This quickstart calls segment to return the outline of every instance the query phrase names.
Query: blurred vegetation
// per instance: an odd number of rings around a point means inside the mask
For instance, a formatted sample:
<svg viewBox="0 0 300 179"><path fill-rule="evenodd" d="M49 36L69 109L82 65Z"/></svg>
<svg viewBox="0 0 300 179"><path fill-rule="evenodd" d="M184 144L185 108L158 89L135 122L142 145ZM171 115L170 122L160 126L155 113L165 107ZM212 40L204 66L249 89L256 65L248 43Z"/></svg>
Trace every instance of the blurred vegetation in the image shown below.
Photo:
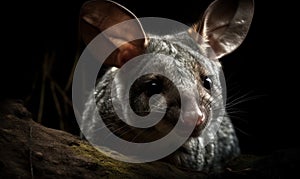
<svg viewBox="0 0 300 179"><path fill-rule="evenodd" d="M72 67L68 69L64 69L64 72L57 73L57 60L58 60L56 52L53 51L45 53L40 69L36 74L35 80L33 81L31 93L24 99L25 104L30 107L33 113L34 118L37 122L49 127L66 131L78 135L79 131L74 114L72 106L72 99L71 99L73 71L76 64L76 59ZM77 56L74 58L77 59Z"/></svg>

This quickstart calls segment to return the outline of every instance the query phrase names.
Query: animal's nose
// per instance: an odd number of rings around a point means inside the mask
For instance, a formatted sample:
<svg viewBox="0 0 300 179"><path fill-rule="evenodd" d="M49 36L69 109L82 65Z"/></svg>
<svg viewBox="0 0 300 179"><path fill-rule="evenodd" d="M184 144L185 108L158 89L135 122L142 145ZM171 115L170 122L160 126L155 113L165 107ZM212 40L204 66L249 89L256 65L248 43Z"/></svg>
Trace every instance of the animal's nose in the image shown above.
<svg viewBox="0 0 300 179"><path fill-rule="evenodd" d="M203 124L205 120L205 114L202 112L201 111L199 108L200 113L197 113L198 118L197 119L196 126L199 126Z"/></svg>
<svg viewBox="0 0 300 179"><path fill-rule="evenodd" d="M182 112L182 122L188 126L199 126L203 124L205 120L206 117L204 112L202 108L200 107L198 102L197 102L196 98L192 97L192 95L186 95L183 97Z"/></svg>
<svg viewBox="0 0 300 179"><path fill-rule="evenodd" d="M197 106L199 105L193 106L195 105L191 106L190 107L189 109L185 109L183 113L182 119L185 124L189 126L199 126L203 124L205 120L205 115L203 111Z"/></svg>

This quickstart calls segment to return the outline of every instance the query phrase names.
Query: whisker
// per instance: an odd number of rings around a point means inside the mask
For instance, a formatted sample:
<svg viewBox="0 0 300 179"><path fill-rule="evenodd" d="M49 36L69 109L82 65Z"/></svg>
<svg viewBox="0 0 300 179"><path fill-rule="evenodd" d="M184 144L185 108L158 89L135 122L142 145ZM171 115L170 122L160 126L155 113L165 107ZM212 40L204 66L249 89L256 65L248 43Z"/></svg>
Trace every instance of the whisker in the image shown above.
<svg viewBox="0 0 300 179"><path fill-rule="evenodd" d="M239 99L234 99L236 100L231 101L225 105L227 106L225 107L229 108L236 105L241 104L245 102L247 102L258 98L256 97L249 97L245 98L244 96L244 98L240 97Z"/></svg>
<svg viewBox="0 0 300 179"><path fill-rule="evenodd" d="M106 127L109 128L111 126L116 125L117 122L120 122L118 121L114 121L116 122L112 122L108 124L103 124L105 125L99 128L95 129L95 132L99 131Z"/></svg>
<svg viewBox="0 0 300 179"><path fill-rule="evenodd" d="M235 126L234 125L234 129L235 129L243 134L247 136L251 136L251 134L250 134Z"/></svg>
<svg viewBox="0 0 300 179"><path fill-rule="evenodd" d="M124 128L128 126L126 125L124 125L115 130L110 133L104 137L104 141L105 140L109 139L110 136L117 133L114 132L124 130L125 129L125 132L123 134L122 132L118 133L119 138L120 137L126 134L127 132L126 131L128 131L132 130L132 129L126 130L129 128L126 128Z"/></svg>
<svg viewBox="0 0 300 179"><path fill-rule="evenodd" d="M118 135L120 137L121 137L128 133L128 132L133 131L133 128L128 128L128 130L124 131L125 132Z"/></svg>
<svg viewBox="0 0 300 179"><path fill-rule="evenodd" d="M134 142L136 138L137 139L142 133L146 132L144 131L148 129L143 129L145 130L141 130L135 137L131 139L131 142Z"/></svg>

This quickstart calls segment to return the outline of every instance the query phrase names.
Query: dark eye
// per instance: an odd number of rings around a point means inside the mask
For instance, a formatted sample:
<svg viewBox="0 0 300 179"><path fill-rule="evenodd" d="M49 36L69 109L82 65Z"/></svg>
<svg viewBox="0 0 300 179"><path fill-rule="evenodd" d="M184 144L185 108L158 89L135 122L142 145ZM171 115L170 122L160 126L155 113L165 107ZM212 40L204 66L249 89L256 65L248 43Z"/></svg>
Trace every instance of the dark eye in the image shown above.
<svg viewBox="0 0 300 179"><path fill-rule="evenodd" d="M202 82L203 87L207 89L207 90L211 90L212 83L211 79L207 76L203 76L202 78L201 76Z"/></svg>
<svg viewBox="0 0 300 179"><path fill-rule="evenodd" d="M157 80L152 80L154 81L151 81L147 83L146 84L145 94L149 97L153 96L155 94L160 94L162 92L163 88L162 84L161 82Z"/></svg>

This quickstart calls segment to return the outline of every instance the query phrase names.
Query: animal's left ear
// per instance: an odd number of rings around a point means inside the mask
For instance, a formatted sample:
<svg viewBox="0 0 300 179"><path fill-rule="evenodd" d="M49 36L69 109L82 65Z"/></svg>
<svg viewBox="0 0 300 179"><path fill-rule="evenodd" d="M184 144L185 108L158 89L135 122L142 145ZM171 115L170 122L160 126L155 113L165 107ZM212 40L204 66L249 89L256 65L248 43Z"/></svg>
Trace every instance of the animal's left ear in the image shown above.
<svg viewBox="0 0 300 179"><path fill-rule="evenodd" d="M137 56L143 54L146 48L147 44L147 37L140 22L136 16L131 12L127 9L119 4L114 2L110 0L92 0L85 2L81 8L79 26L79 33L84 43L88 45L99 33L106 32L102 34L105 38L103 40L103 46L98 48L107 49L111 48L116 49L106 60L104 64L112 66L120 67L132 58ZM113 28L114 25L121 24L119 23L123 23L123 25L117 28ZM111 28L110 30L105 32L107 28ZM140 39L135 40L138 36Z"/></svg>
<svg viewBox="0 0 300 179"><path fill-rule="evenodd" d="M202 39L199 39L199 36L192 35L198 42L203 40L210 45L216 55L217 58L221 58L223 56L232 52L242 43L246 36L250 27L251 22L253 17L254 9L254 4L253 0L216 0L208 7L203 16L200 22L195 24L189 31L195 31L200 35Z"/></svg>

